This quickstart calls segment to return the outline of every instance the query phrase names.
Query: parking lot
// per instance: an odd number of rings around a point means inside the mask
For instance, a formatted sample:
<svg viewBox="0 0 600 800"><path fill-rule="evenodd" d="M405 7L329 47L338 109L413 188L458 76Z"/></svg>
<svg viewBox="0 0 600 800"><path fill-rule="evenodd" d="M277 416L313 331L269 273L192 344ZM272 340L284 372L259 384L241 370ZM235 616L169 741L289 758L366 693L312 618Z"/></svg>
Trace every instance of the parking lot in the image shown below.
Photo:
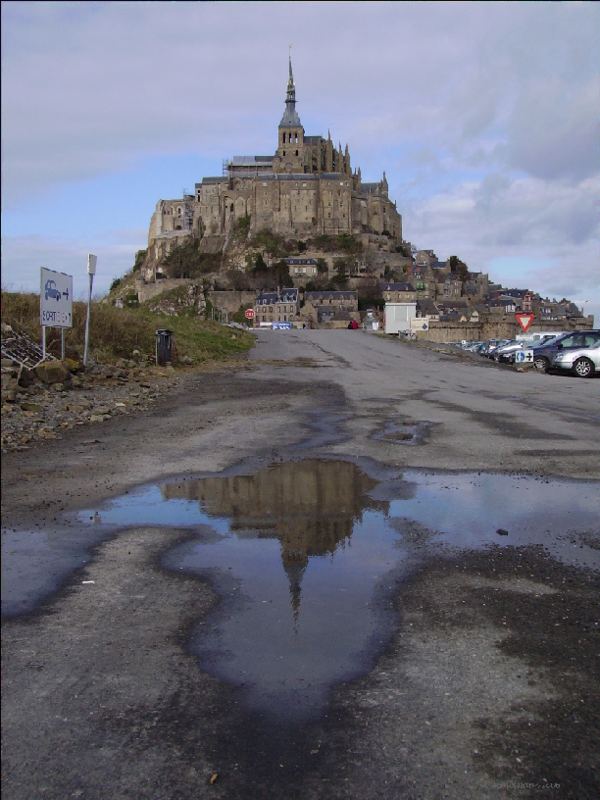
<svg viewBox="0 0 600 800"><path fill-rule="evenodd" d="M3 496L3 789L10 800L147 797L156 800L216 798L439 798L478 800L530 797L596 798L599 767L595 733L600 717L597 688L596 644L600 538L595 498L600 490L598 381L514 369L447 346L430 347L359 331L260 331L248 364L232 372L191 374L181 390L150 411L66 434L64 439L4 457Z"/></svg>

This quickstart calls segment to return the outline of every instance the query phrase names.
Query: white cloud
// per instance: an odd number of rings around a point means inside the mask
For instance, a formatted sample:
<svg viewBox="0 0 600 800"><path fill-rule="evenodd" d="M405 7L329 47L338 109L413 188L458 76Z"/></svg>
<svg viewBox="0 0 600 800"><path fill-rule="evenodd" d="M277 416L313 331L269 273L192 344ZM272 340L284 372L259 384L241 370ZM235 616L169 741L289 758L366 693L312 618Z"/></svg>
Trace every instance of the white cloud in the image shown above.
<svg viewBox="0 0 600 800"><path fill-rule="evenodd" d="M516 178L511 180L501 175L491 175L479 182L465 182L451 191L440 193L414 206L404 218L404 225L419 246L433 247L441 258L457 253L475 270L491 271L491 277L504 283L517 283L541 292L581 298L585 294L600 304L600 223L596 209L600 188L600 176L575 183L541 181L536 178ZM493 265L503 259L532 266L523 267L519 275Z"/></svg>
<svg viewBox="0 0 600 800"><path fill-rule="evenodd" d="M600 168L598 122L600 5L585 3L162 3L33 3L9 1L2 4L2 119L4 208L21 215L20 232L27 228L29 198L46 195L54 202L59 188L186 152L215 160L213 174L220 172L220 158L239 152L272 152L285 89L287 49L291 29L299 109L308 133L327 133L349 142L354 166L363 165L363 179L374 179L386 168L392 194L403 216L406 237L443 255L455 251L481 269L501 255L548 262L539 279L549 283L571 272L583 281L595 255L597 177ZM85 254L67 208L54 210L58 223L55 239L37 239L34 220L28 235L4 243L6 282L18 283L44 257L78 267ZM144 235L130 239L118 235L104 255L112 277L129 267ZM97 214L93 191L85 191L89 220ZM140 216L114 223L136 228L149 222ZM132 246L127 258L119 248Z"/></svg>
<svg viewBox="0 0 600 800"><path fill-rule="evenodd" d="M2 289L8 291L38 292L40 283L40 266L74 275L74 295L79 298L87 297L88 279L86 269L89 244L75 239L33 236L5 237L3 241L2 254L3 266ZM94 280L94 293L106 294L113 279L121 276L132 268L135 252L141 247L140 242L144 242L146 231L131 231L116 231L110 236L105 238L104 243L94 248L95 253L98 257L97 270Z"/></svg>

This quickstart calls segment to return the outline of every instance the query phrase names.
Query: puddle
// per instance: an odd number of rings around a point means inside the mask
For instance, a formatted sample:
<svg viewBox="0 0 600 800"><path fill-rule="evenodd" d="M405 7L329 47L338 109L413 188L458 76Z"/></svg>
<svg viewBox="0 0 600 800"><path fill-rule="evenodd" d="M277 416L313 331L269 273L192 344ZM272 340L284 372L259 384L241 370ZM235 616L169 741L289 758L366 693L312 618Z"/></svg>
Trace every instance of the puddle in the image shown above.
<svg viewBox="0 0 600 800"><path fill-rule="evenodd" d="M200 668L237 687L246 706L264 715L303 720L322 711L331 686L368 672L394 633L399 620L392 606L397 584L423 559L442 556L450 550L539 545L566 564L600 569L600 536L597 507L600 484L492 474L405 472L400 476L362 470L353 462L308 460L275 464L248 474L236 472L146 486L70 518L71 527L53 537L51 547L40 533L19 551L19 532L8 538L13 576L9 609L22 597L42 599L54 572L86 553L86 547L129 527L189 528L192 538L165 551L161 565L168 570L195 574L212 583L221 599L214 613L190 633L189 647L198 659ZM34 571L19 571L19 561L29 557L42 541Z"/></svg>
<svg viewBox="0 0 600 800"><path fill-rule="evenodd" d="M423 421L419 422L408 421L400 422L387 421L382 428L373 434L372 438L377 441L382 441L405 445L419 445L424 443L428 439L432 425L432 423Z"/></svg>

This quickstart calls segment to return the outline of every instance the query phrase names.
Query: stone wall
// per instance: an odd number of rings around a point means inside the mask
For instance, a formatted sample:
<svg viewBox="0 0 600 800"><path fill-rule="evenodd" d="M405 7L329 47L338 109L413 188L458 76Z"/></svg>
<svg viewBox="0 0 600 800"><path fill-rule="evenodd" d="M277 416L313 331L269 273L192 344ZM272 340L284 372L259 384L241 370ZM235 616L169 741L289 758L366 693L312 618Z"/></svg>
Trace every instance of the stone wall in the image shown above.
<svg viewBox="0 0 600 800"><path fill-rule="evenodd" d="M188 285L192 283L192 279L165 279L150 283L144 283L142 280L136 281L135 287L137 292L139 302L142 303L147 301L166 291Z"/></svg>
<svg viewBox="0 0 600 800"><path fill-rule="evenodd" d="M430 321L429 330L417 332L417 338L441 343L445 342L470 341L484 341L494 338L513 339L524 333L512 315L499 315L498 318L475 323L451 323L439 321ZM590 328L593 320L586 318L535 322L527 333L568 331L573 330L584 330Z"/></svg>
<svg viewBox="0 0 600 800"><path fill-rule="evenodd" d="M225 311L229 315L235 314L240 308L240 306L254 307L256 296L256 290L246 291L213 290L206 293L207 300L217 309L221 311Z"/></svg>
<svg viewBox="0 0 600 800"><path fill-rule="evenodd" d="M362 195L354 190L352 177L341 173L328 176L309 174L303 176L283 175L274 180L274 176L225 178L198 186L194 208L194 230L200 227L209 235L225 235L231 232L235 220L250 216L251 234L266 228L286 237L308 238L319 234L362 233L366 227L378 234L388 231L395 242L400 243L402 235L401 218L392 202L384 195ZM169 227L178 219L179 207L170 205L175 201L169 201L169 214L163 217L165 225ZM154 219L152 227L155 236L158 222Z"/></svg>

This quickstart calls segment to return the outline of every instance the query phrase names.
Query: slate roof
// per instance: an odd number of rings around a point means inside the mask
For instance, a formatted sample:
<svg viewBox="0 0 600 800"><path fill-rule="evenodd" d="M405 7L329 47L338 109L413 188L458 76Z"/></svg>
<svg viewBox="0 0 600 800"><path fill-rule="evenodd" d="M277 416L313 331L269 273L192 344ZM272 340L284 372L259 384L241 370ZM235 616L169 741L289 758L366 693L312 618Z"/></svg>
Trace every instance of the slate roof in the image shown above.
<svg viewBox="0 0 600 800"><path fill-rule="evenodd" d="M280 292L274 291L260 292L257 297L256 302L257 305L274 305L278 303L298 303L298 288L283 288Z"/></svg>
<svg viewBox="0 0 600 800"><path fill-rule="evenodd" d="M469 304L468 300L464 299L454 299L452 300L447 300L436 302L436 305L440 311L445 311L454 310L458 309L463 311L468 308Z"/></svg>
<svg viewBox="0 0 600 800"><path fill-rule="evenodd" d="M292 104L293 103L286 103L286 108L284 112L281 120L278 127L302 127L302 124L298 114Z"/></svg>
<svg viewBox="0 0 600 800"><path fill-rule="evenodd" d="M381 284L381 286L383 291L410 292L414 292L415 290L411 283L403 282L385 282Z"/></svg>
<svg viewBox="0 0 600 800"><path fill-rule="evenodd" d="M232 166L267 166L273 163L273 156L255 156L257 155L246 156L234 155L229 164Z"/></svg>
<svg viewBox="0 0 600 800"><path fill-rule="evenodd" d="M430 299L422 299L417 301L417 311L422 315L438 316L439 312L434 302Z"/></svg>

